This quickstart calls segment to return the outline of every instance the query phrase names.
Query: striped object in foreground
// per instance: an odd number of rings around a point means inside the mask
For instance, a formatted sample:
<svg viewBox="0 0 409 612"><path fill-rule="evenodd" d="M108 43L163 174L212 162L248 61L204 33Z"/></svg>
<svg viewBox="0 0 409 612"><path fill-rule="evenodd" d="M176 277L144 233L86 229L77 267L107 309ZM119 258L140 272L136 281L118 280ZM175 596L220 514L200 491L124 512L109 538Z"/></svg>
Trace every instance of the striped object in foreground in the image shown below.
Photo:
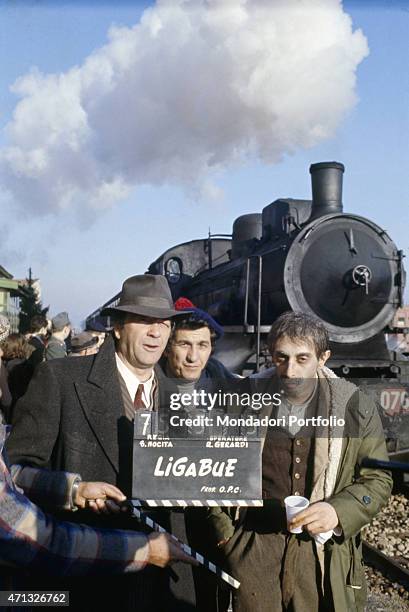
<svg viewBox="0 0 409 612"><path fill-rule="evenodd" d="M228 507L258 507L263 506L263 500L206 500L205 501L188 499L184 500L169 499L155 500L146 499L148 500L133 500L133 505L136 506L163 507L184 507L188 506L199 507L213 507L217 506Z"/></svg>
<svg viewBox="0 0 409 612"><path fill-rule="evenodd" d="M154 530L161 533L166 533L172 537L176 541L180 543L185 553L197 560L201 565L219 577L237 590L240 586L240 582L235 579L216 565L205 558L199 553L195 551L189 546L181 541L172 534L170 534L161 526L140 510L138 500L132 501L133 515L145 524Z"/></svg>

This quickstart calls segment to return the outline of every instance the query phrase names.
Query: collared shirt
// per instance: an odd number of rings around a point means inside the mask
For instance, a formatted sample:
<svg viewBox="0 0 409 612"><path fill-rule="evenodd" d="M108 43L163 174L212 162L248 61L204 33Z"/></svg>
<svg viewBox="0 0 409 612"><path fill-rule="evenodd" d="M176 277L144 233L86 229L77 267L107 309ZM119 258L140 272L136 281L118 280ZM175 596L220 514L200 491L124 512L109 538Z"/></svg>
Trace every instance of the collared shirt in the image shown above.
<svg viewBox="0 0 409 612"><path fill-rule="evenodd" d="M130 396L133 402L135 397L139 384L143 384L143 389L142 400L147 410L152 408L151 394L152 392L152 386L154 382L154 372L152 369L151 375L147 381L140 381L138 377L128 368L116 353L115 355L117 368L125 383Z"/></svg>
<svg viewBox="0 0 409 612"><path fill-rule="evenodd" d="M149 552L147 538L143 533L94 529L81 525L65 522L60 522L42 512L40 508L32 503L15 485L11 477L4 452L5 426L0 426L0 564L15 567L28 568L32 567L49 575L79 575L116 573L141 570L145 567ZM34 477L32 483L32 492L36 482ZM54 503L52 495L47 502ZM0 576L0 589L3 586Z"/></svg>

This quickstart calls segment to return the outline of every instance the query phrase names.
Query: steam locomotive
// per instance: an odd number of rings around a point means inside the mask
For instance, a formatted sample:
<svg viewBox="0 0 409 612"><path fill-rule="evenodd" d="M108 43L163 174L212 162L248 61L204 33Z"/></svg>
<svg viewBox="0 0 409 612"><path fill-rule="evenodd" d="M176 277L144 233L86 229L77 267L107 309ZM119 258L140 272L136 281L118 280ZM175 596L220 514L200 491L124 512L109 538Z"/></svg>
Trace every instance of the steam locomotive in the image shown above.
<svg viewBox="0 0 409 612"><path fill-rule="evenodd" d="M343 212L342 189L344 166L336 161L311 164L312 200L277 199L259 212L240 216L234 221L232 235L210 234L207 238L186 242L170 248L149 266L148 273L166 275L174 300L183 295L216 318L224 327L225 335L217 345L215 356L235 372L252 371L269 362L263 341L273 321L286 310L308 312L323 321L330 333L332 357L329 364L338 374L352 378L381 380L397 386L409 383L409 361L402 355L389 352L385 338L385 330L391 323L398 308L402 305L405 280L403 255L385 231L369 219ZM117 295L103 307L116 303ZM99 309L88 318L95 319L99 314ZM405 444L409 448L409 434Z"/></svg>
<svg viewBox="0 0 409 612"><path fill-rule="evenodd" d="M225 327L225 338L218 350L226 365L236 370L242 369L254 353L258 368L262 358L260 341L275 319L286 310L302 311L320 318L329 330L332 347L332 366L352 375L358 367L360 376L373 371L377 376L396 373L396 360L387 350L384 331L402 302L405 276L402 262L403 256L384 230L371 221L353 214L343 213L342 198L342 181L344 166L336 162L326 162L311 165L312 200L278 199L264 208L261 213L243 215L234 221L232 237L209 236L206 240L196 240L172 247L149 266L149 274L164 274L167 278L174 298L184 295L199 307L208 311Z"/></svg>

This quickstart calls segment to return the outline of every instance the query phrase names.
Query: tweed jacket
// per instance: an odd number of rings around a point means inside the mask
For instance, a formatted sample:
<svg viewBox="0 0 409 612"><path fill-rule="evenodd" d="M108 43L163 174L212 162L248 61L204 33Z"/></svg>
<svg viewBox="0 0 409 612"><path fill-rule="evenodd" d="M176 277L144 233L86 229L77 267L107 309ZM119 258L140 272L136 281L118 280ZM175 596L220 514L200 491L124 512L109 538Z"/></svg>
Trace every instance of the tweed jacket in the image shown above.
<svg viewBox="0 0 409 612"><path fill-rule="evenodd" d="M17 489L11 477L4 452L5 427L0 424L0 565L23 568L34 568L38 572L46 571L51 574L60 575L70 574L74 575L123 572L140 570L145 566L149 548L146 535L138 533L100 531L70 523L58 522L46 515ZM69 482L74 475L61 475L48 481L60 485L54 488L45 484L47 474L32 471L25 474L26 482L31 481L30 488L34 495L41 497L47 492L49 504L58 506L65 503L65 495L61 483L66 484L65 490L69 490ZM10 583L4 583L5 573L3 569L0 580L0 588L10 588ZM18 470L18 474L22 474L25 470Z"/></svg>

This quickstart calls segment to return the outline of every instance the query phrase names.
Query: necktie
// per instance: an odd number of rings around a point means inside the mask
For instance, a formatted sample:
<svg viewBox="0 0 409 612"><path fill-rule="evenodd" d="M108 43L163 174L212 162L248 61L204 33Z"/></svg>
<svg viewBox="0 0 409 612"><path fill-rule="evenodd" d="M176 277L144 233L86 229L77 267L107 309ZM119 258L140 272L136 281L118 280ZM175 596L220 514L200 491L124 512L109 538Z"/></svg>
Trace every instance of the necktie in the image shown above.
<svg viewBox="0 0 409 612"><path fill-rule="evenodd" d="M143 388L144 388L143 384L139 384L135 395L134 402L134 407L135 411L139 410L144 409L146 408L144 403L142 399L143 392Z"/></svg>

